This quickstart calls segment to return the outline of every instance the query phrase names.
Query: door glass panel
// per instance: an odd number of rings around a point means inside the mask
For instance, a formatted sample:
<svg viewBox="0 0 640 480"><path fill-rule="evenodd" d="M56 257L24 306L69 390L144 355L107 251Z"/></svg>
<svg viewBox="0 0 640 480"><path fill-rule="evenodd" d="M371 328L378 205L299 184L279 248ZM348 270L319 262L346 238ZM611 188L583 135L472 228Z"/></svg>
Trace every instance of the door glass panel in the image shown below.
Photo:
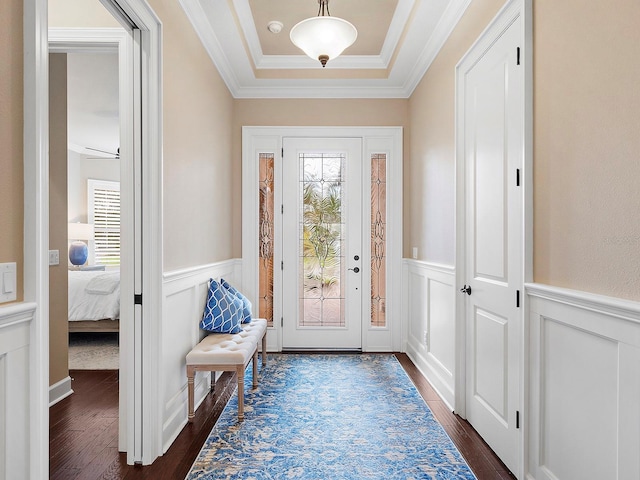
<svg viewBox="0 0 640 480"><path fill-rule="evenodd" d="M371 247L371 327L386 327L386 207L386 154L373 154L371 158Z"/></svg>
<svg viewBox="0 0 640 480"><path fill-rule="evenodd" d="M274 276L273 254L274 248L274 155L270 153L261 153L259 157L259 304L258 313L259 317L267 319L268 325L273 327L273 298Z"/></svg>
<svg viewBox="0 0 640 480"><path fill-rule="evenodd" d="M300 171L300 195L299 242L300 272L303 277L300 282L298 327L345 327L345 311L344 272L345 264L343 255L344 247L344 220L343 209L345 205L344 178L345 158L343 154L304 153L299 155Z"/></svg>

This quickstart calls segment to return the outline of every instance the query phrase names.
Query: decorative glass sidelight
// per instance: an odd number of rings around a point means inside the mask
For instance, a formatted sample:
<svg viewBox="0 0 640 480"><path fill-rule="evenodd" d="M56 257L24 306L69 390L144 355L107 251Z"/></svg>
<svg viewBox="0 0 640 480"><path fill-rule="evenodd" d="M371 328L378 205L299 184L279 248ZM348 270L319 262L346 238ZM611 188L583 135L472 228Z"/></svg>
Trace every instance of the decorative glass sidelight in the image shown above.
<svg viewBox="0 0 640 480"><path fill-rule="evenodd" d="M371 327L386 327L386 214L387 207L386 200L386 164L387 158L386 154L373 154L371 158L371 283Z"/></svg>
<svg viewBox="0 0 640 480"><path fill-rule="evenodd" d="M341 154L313 153L305 153L299 155L300 169L300 186L299 247L300 269L303 279L300 283L299 300L300 313L298 323L299 327L345 327L345 301L344 282L345 264L343 255L344 247L344 208L345 203L344 180L345 156Z"/></svg>
<svg viewBox="0 0 640 480"><path fill-rule="evenodd" d="M268 326L273 326L273 300L274 278L274 263L273 259L274 245L274 153L260 153L259 158L259 300L258 317L267 319Z"/></svg>

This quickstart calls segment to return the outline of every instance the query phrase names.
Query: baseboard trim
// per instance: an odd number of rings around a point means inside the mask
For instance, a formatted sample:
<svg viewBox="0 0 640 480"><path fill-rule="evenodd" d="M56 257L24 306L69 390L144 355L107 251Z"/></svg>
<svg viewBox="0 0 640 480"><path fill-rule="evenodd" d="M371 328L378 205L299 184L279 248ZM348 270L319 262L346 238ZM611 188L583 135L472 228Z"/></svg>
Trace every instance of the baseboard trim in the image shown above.
<svg viewBox="0 0 640 480"><path fill-rule="evenodd" d="M453 390L448 383L446 379L442 378L441 374L419 351L413 344L408 344L406 353L423 376L430 384L444 403L445 403L451 412L455 411L454 405L455 399L455 395Z"/></svg>
<svg viewBox="0 0 640 480"><path fill-rule="evenodd" d="M49 408L75 392L71 389L71 377L67 375L67 377L54 384L49 387Z"/></svg>

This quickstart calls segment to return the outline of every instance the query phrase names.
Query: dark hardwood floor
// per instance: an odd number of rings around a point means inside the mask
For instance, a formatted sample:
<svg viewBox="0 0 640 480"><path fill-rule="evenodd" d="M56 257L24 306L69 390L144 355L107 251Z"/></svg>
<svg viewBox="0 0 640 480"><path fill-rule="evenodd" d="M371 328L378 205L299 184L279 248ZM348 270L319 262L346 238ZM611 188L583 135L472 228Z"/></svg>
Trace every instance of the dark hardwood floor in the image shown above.
<svg viewBox="0 0 640 480"><path fill-rule="evenodd" d="M396 357L407 373L437 419L444 428L479 480L504 479L511 479L515 478L507 468L467 421L450 411L445 403L415 366L406 354L397 353Z"/></svg>
<svg viewBox="0 0 640 480"><path fill-rule="evenodd" d="M143 467L126 465L126 455L118 453L118 371L81 371L70 371L74 394L50 408L50 480L136 480L140 479L167 480L183 479L188 472L200 449L235 388L235 375L226 372L217 384L216 391L208 396L197 411L194 423L186 426L166 454L155 461L152 465ZM466 421L449 411L445 404L405 354L395 354L398 359L437 418L452 439L479 480L486 480L514 478L507 469L475 431Z"/></svg>

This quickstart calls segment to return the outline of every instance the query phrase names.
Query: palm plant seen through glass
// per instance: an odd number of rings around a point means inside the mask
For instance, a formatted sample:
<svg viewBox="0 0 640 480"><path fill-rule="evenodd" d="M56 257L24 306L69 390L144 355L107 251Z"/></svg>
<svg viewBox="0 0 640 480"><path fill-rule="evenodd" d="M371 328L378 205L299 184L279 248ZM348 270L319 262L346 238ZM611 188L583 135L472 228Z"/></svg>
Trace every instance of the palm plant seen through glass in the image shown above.
<svg viewBox="0 0 640 480"><path fill-rule="evenodd" d="M301 190L300 241L303 281L301 293L301 318L305 326L343 326L343 287L341 283L342 261L342 243L344 239L344 222L342 214L343 200L343 171L345 158L343 154L319 153L304 154L300 155L301 167Z"/></svg>
<svg viewBox="0 0 640 480"><path fill-rule="evenodd" d="M341 229L341 208L340 187L339 183L333 183L310 181L305 180L303 195L303 249L305 280L305 290L309 292L314 289L323 289L339 282Z"/></svg>

